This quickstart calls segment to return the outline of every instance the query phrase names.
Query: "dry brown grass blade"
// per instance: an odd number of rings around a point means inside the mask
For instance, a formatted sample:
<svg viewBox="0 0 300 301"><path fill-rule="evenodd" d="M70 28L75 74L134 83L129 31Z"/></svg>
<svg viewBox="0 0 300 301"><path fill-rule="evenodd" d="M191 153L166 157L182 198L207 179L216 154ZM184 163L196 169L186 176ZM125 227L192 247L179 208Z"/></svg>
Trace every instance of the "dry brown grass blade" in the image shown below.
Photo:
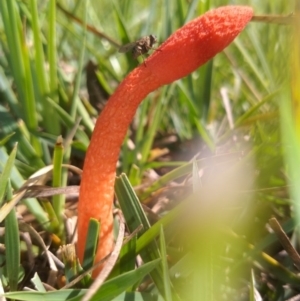
<svg viewBox="0 0 300 301"><path fill-rule="evenodd" d="M251 20L251 21L256 22L270 23L283 25L287 25L292 24L293 21L294 23L295 17L293 13L285 16L281 15L267 15L253 16Z"/></svg>
<svg viewBox="0 0 300 301"><path fill-rule="evenodd" d="M73 194L78 194L79 186L73 186L54 188L43 185L51 178L53 168L52 164L41 169L36 172L18 189L14 195L14 198L18 198L17 199L14 204L14 205L23 198L34 197L47 197L59 194L64 194L68 195ZM71 171L80 175L82 174L82 170L75 166L67 164L63 164L62 166L69 169ZM1 217L1 212L0 215Z"/></svg>
<svg viewBox="0 0 300 301"><path fill-rule="evenodd" d="M97 36L106 40L110 43L118 48L121 46L120 43L119 43L107 35L105 33L101 32L94 27L88 24L86 24L87 30L93 33ZM58 3L57 2L57 7L66 15L74 21L79 24L83 26L84 24L84 22L82 20L75 16Z"/></svg>
<svg viewBox="0 0 300 301"><path fill-rule="evenodd" d="M300 270L300 257L298 253L291 243L289 237L288 237L279 223L276 218L271 218L269 221L269 223L271 227L275 233L278 239L283 247L289 255L290 257L293 261L298 270Z"/></svg>
<svg viewBox="0 0 300 301"><path fill-rule="evenodd" d="M19 221L20 230L24 232L28 232L41 247L45 253L47 257L49 264L51 270L57 272L58 270L55 263L53 258L52 257L52 253L50 252L45 244L43 239L35 229L31 226L26 223Z"/></svg>
<svg viewBox="0 0 300 301"><path fill-rule="evenodd" d="M9 213L15 206L23 197L25 193L25 191L22 191L14 195L12 199L8 202L3 205L0 210L0 222L2 222L6 217Z"/></svg>
<svg viewBox="0 0 300 301"><path fill-rule="evenodd" d="M46 186L36 185L32 185L34 186L30 186L23 197L24 198L33 197L38 198L42 198L49 197L60 194L69 195L78 195L80 186L76 186L58 187L59 188Z"/></svg>

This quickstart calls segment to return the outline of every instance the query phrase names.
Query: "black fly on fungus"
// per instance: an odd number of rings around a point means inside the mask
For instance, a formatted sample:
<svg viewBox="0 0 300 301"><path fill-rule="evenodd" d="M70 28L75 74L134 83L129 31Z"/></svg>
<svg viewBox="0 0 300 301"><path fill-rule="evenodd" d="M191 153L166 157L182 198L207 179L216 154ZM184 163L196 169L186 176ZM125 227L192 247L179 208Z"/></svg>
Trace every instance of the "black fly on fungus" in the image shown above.
<svg viewBox="0 0 300 301"><path fill-rule="evenodd" d="M154 49L153 46L156 42L157 44L157 39L155 35L147 35L149 36L145 36L139 39L134 42L126 44L120 47L119 50L120 53L125 53L131 50L133 58L136 59L141 55L147 54L150 49ZM144 61L144 56L143 59Z"/></svg>

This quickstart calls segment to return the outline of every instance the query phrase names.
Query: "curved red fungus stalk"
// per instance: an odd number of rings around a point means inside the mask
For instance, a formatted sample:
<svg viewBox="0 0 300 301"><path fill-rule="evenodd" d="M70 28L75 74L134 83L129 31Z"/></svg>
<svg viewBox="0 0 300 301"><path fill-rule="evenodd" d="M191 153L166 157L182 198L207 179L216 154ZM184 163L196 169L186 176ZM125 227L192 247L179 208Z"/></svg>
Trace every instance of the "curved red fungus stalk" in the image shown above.
<svg viewBox="0 0 300 301"><path fill-rule="evenodd" d="M89 220L95 218L101 221L101 234L96 258L97 262L113 250L113 236L112 232L113 224L112 211L116 165L120 149L128 127L132 120L139 104L149 93L163 85L168 84L191 73L221 51L241 32L252 17L253 12L251 7L239 6L227 6L212 10L188 23L173 34L146 60L146 64L141 64L128 75L118 87L107 103L97 121L86 156L83 170L78 207L78 255L81 261L83 256ZM94 273L94 277L100 270L99 269Z"/></svg>

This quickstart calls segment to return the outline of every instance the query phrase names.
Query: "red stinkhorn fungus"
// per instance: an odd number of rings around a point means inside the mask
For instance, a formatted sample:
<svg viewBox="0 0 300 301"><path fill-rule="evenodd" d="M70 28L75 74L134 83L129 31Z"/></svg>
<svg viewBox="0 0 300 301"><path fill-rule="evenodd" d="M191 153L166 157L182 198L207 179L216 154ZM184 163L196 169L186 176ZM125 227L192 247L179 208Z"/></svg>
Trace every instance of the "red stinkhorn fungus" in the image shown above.
<svg viewBox="0 0 300 301"><path fill-rule="evenodd" d="M97 262L111 252L113 247L113 224L112 211L116 165L120 149L128 127L132 120L139 104L148 94L161 86L172 82L189 74L205 63L232 42L235 37L241 32L252 17L253 13L252 8L243 6L227 6L212 10L188 23L174 33L146 60L146 64L141 64L128 75L118 87L107 103L97 121L86 156L83 170L78 207L78 243L77 248L79 258L82 262L84 251L88 226L90 218L95 218L101 221L101 233L96 258ZM97 275L101 268L97 269L93 275Z"/></svg>

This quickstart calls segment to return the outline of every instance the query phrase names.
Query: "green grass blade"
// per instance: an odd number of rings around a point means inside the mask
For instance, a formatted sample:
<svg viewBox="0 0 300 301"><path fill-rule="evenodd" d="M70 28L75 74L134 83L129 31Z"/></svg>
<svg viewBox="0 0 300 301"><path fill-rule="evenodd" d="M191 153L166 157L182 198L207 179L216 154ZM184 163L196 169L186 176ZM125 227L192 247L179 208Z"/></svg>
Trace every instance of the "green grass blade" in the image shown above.
<svg viewBox="0 0 300 301"><path fill-rule="evenodd" d="M83 262L82 266L85 271L92 267L94 263L95 254L97 249L101 225L100 225L99 221L95 220L96 219L91 219L89 223L88 233L87 236L84 255Z"/></svg>
<svg viewBox="0 0 300 301"><path fill-rule="evenodd" d="M127 28L122 14L118 6L117 7L117 3L113 2L114 6L114 15L116 22L115 22L118 29L119 38L120 38L122 46L130 42L133 42L135 37L131 37ZM131 54L127 52L126 56L129 63L129 69L131 69L134 67L133 62L131 58Z"/></svg>
<svg viewBox="0 0 300 301"><path fill-rule="evenodd" d="M48 45L48 52L47 57L48 55L49 69L49 84L51 93L51 97L57 102L58 101L57 96L58 89L57 68L57 63L56 42L56 1L54 0L50 0L49 3L49 17L48 24L49 28ZM59 129L58 129L53 132L59 134L60 133Z"/></svg>
<svg viewBox="0 0 300 301"><path fill-rule="evenodd" d="M137 269L110 280L106 281L97 293L93 297L91 300L97 301L95 300L107 301L111 300L126 290L127 288L132 286L142 278L148 274L159 265L160 259L147 263ZM50 291L45 293L32 291L23 292L6 293L5 296L9 298L14 299L26 301L38 301L42 300L47 301L77 301L81 300L83 295L87 290L71 289L64 290Z"/></svg>
<svg viewBox="0 0 300 301"><path fill-rule="evenodd" d="M0 162L0 204L2 204L6 189L8 181L8 180L10 177L10 175L14 166L15 159L17 150L17 144L13 149L5 164L5 166L1 166L1 159Z"/></svg>
<svg viewBox="0 0 300 301"><path fill-rule="evenodd" d="M153 28L157 29L154 27L157 26L156 20L159 13L159 3L161 3L157 0L152 0L149 7L149 13L147 17L147 22L144 24L141 32L141 36L145 36L151 34L155 34L159 39L158 33L161 31L157 32L153 32Z"/></svg>
<svg viewBox="0 0 300 301"><path fill-rule="evenodd" d="M16 291L18 287L19 278L20 270L20 242L19 233L18 222L15 210L13 207L7 216L5 220L5 237L6 257L6 261L7 273L9 281L10 291ZM12 194L10 183L10 181L7 187L8 193L8 199L12 199Z"/></svg>
<svg viewBox="0 0 300 301"><path fill-rule="evenodd" d="M71 128L75 125L74 121L65 110L64 110L56 103L51 99L47 97L47 101L52 104L55 108L56 113L60 116L62 122L64 122L64 124L70 128ZM76 137L81 144L84 150L86 150L88 145L89 145L89 140L88 136L83 130L79 129L78 130L76 134Z"/></svg>
<svg viewBox="0 0 300 301"><path fill-rule="evenodd" d="M165 294L164 293L165 299L167 301L171 301L173 300L172 296L172 292L170 283L169 270L167 260L167 255L165 238L163 228L161 225L160 232L160 247L162 262L163 282L164 286L164 290Z"/></svg>
<svg viewBox="0 0 300 301"><path fill-rule="evenodd" d="M48 78L45 69L46 63L44 55L42 37L41 29L41 25L39 21L39 15L36 0L30 0L30 8L32 20L32 27L34 40L35 58L35 64L37 81L40 94L40 100L43 106L41 106L43 118L42 122L48 132L52 132L53 128L53 116L52 112L53 110L46 101L46 96L49 95L50 91Z"/></svg>
<svg viewBox="0 0 300 301"><path fill-rule="evenodd" d="M20 300L25 301L42 301L40 300L47 301L67 301L74 300L72 301L78 300L78 301L82 298L83 294L86 290L74 289L68 289L70 290L66 290L50 291L45 293L41 292L33 291L26 291L7 293L3 295L6 297L12 299ZM76 299L76 296L80 296L78 297Z"/></svg>
<svg viewBox="0 0 300 301"><path fill-rule="evenodd" d="M9 106L9 107L16 116L22 116L21 111L18 105L18 101L16 96L14 93L8 78L6 77L2 68L0 66L0 89L1 97L3 100L5 104L6 102Z"/></svg>
<svg viewBox="0 0 300 301"><path fill-rule="evenodd" d="M164 12L163 10L163 14L166 16L162 19L163 24L162 27L163 32L162 35L164 39L165 39L170 36L173 31L174 20L173 15L169 12L173 11L174 8L172 7L173 5L173 1L164 0L164 4L162 5Z"/></svg>
<svg viewBox="0 0 300 301"><path fill-rule="evenodd" d="M2 14L4 22L4 26L7 37L8 37L9 59L10 64L19 94L20 100L23 106L24 112L23 117L26 122L28 127L31 131L35 131L38 126L36 110L36 106L29 60L29 51L24 39L20 17L18 14L18 7L15 1L1 1L3 12ZM30 140L33 147L39 156L41 156L41 144L35 136L31 136Z"/></svg>
<svg viewBox="0 0 300 301"><path fill-rule="evenodd" d="M268 93L270 89L268 85L268 83L266 79L263 75L260 69L256 64L253 59L253 57L245 47L243 43L241 42L239 38L238 38L233 41L234 45L236 46L243 56L245 60L253 72L258 81L267 93Z"/></svg>
<svg viewBox="0 0 300 301"><path fill-rule="evenodd" d="M16 6L15 1L1 1L0 3L1 7L0 11L1 11L4 27L5 33L8 38L7 40L9 52L9 61L14 77L20 98L24 101L26 93L25 92L25 88L22 79L24 76L25 72L24 68L24 64L22 60L23 54L22 56L20 37L19 35L20 33L17 22L16 12L15 11Z"/></svg>
<svg viewBox="0 0 300 301"><path fill-rule="evenodd" d="M267 53L263 47L259 32L259 28L251 26L250 26L246 32L249 36L249 38L251 41L252 45L259 60L260 68L263 72L268 80L268 84L271 90L272 89L276 89L275 81L274 78L273 73L270 67L270 63L267 57Z"/></svg>
<svg viewBox="0 0 300 301"><path fill-rule="evenodd" d="M239 126L241 124L245 121L248 121L246 120L260 109L258 108L260 108L269 101L271 101L274 97L274 96L278 95L279 91L274 91L274 92L269 94L264 98L260 101L247 110L244 114L239 117L235 123L235 127Z"/></svg>
<svg viewBox="0 0 300 301"><path fill-rule="evenodd" d="M143 229L139 232L139 236L140 235L150 228L149 222L135 193L128 180L125 174L123 174L116 179L115 187L115 191L121 208L128 227L130 232L134 232L141 225L143 225ZM159 258L160 258L160 252L157 245L154 241L148 245L146 249L141 251L141 255L145 263ZM161 293L164 295L162 278L162 274L160 269L156 269L150 274L153 280Z"/></svg>
<svg viewBox="0 0 300 301"><path fill-rule="evenodd" d="M200 83L198 92L200 100L204 100L202 102L198 104L200 114L202 120L207 120L208 115L210 107L211 95L212 73L213 75L213 60L211 60L199 69L199 75L202 80Z"/></svg>
<svg viewBox="0 0 300 301"><path fill-rule="evenodd" d="M141 153L141 167L145 164L149 157L150 152L152 147L155 136L156 133L162 117L165 112L166 107L164 105L164 101L167 101L167 97L168 93L167 92L169 89L165 87L161 94L161 96L155 107L155 113L153 119L152 121L151 119L151 126L147 132L148 133L144 133L144 137L143 142L141 149L136 150Z"/></svg>
<svg viewBox="0 0 300 301"><path fill-rule="evenodd" d="M139 281L145 276L152 272L156 268L160 262L160 259L159 259L146 263L138 269L132 271L121 275L104 283L100 289L98 294L97 292L90 301L97 301L99 300L104 301L108 301L117 296L128 288L132 286Z"/></svg>
<svg viewBox="0 0 300 301"><path fill-rule="evenodd" d="M175 219L175 218L179 216L180 212L184 209L186 205L186 204L185 200L180 205L173 209L166 215L163 217L157 222L147 231L141 235L138 239L136 248L136 252L138 253L142 250L154 240L159 235L161 226L165 227L171 224Z"/></svg>
<svg viewBox="0 0 300 301"><path fill-rule="evenodd" d="M78 94L80 86L82 73L83 72L84 58L86 46L86 39L87 29L86 25L87 19L87 7L89 3L90 2L86 1L84 3L84 13L83 11L84 18L83 20L84 24L82 36L81 47L79 57L79 64L76 78L72 97L71 101L70 116L75 119L76 113L76 108L78 107L77 103L80 101L78 97Z"/></svg>
<svg viewBox="0 0 300 301"><path fill-rule="evenodd" d="M138 199L125 174L121 174L116 180L115 188L120 204L122 211L127 222L129 222L128 226L130 231L133 232L141 225L143 225L143 231L149 230L150 226L149 222L141 206Z"/></svg>
<svg viewBox="0 0 300 301"><path fill-rule="evenodd" d="M79 264L79 261L76 255L76 248L74 244L68 244L66 245L62 245L60 249L61 253L62 260L65 266L64 267L64 271L67 284L70 284L74 279L78 277L79 274L82 270ZM84 280L81 280L81 283L84 283Z"/></svg>
<svg viewBox="0 0 300 301"><path fill-rule="evenodd" d="M13 299L14 298L19 300L30 301L40 301L42 297L43 301L77 301L81 300L83 294L86 290L73 289L75 290L61 290L54 292L48 292L48 294L43 294L39 292L18 292L8 293L4 295ZM108 300L117 301L126 300L127 297L135 301L164 301L164 299L151 293L139 292L132 292L130 293L123 293L119 294L116 298ZM79 297L71 297L75 295L79 295ZM24 296L21 294L24 293Z"/></svg>
<svg viewBox="0 0 300 301"><path fill-rule="evenodd" d="M120 265L119 274L124 274L122 273L128 272L134 269L135 268L136 260L136 243L137 239L136 234L130 241L123 246L121 250L120 255L121 260L120 261ZM126 254L126 256L123 255Z"/></svg>
<svg viewBox="0 0 300 301"><path fill-rule="evenodd" d="M64 152L62 137L58 137L58 138L54 148L53 159L53 169L52 186L55 187L61 187L62 185L62 167ZM65 206L65 196L61 194L59 195L54 195L52 198L53 209L59 224L58 234L60 238L64 236L63 232L64 226L63 221L63 217Z"/></svg>
<svg viewBox="0 0 300 301"><path fill-rule="evenodd" d="M197 6L198 6L200 1L198 0L192 0L190 4L189 5L187 13L185 18L185 22L183 23L186 23L190 21L194 16L196 9L197 11ZM207 3L210 1L205 1L205 3Z"/></svg>

